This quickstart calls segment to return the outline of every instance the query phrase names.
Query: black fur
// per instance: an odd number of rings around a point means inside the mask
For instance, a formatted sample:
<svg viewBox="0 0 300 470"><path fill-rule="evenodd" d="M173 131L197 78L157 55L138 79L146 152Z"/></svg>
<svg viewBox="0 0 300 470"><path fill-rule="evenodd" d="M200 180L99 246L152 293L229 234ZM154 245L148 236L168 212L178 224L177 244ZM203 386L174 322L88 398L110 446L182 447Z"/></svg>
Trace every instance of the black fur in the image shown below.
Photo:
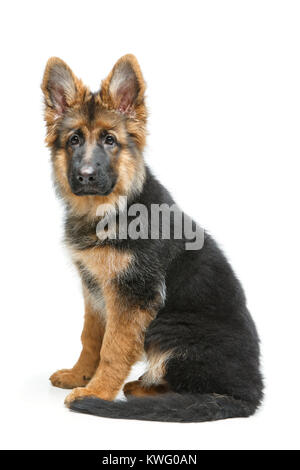
<svg viewBox="0 0 300 470"><path fill-rule="evenodd" d="M82 195L108 195L112 190L116 182L117 177L111 165L111 159L109 153L103 144L99 142L93 149L89 166L93 172L91 177L83 177L81 172L86 164L84 160L87 144L84 140L83 135L80 130L75 133L79 140L79 144L74 147L72 157L69 162L68 175L69 183L73 193L79 196Z"/></svg>
<svg viewBox="0 0 300 470"><path fill-rule="evenodd" d="M97 398L89 397L71 402L71 409L75 411L109 418L128 419L168 422L197 422L212 421L236 417L247 417L255 412L256 406L250 403L235 399L231 397L211 394L172 394L170 393L159 397L131 398L126 401L105 401Z"/></svg>
<svg viewBox="0 0 300 470"><path fill-rule="evenodd" d="M79 271L82 281L85 286L93 295L98 296L102 296L102 291L97 280L81 263L77 262L76 265Z"/></svg>
<svg viewBox="0 0 300 470"><path fill-rule="evenodd" d="M95 237L96 222L87 224L85 218L68 217L66 224L67 241L82 250L105 243L111 244L120 250L130 250L134 255L134 266L116 280L120 295L125 302L145 308L156 308L159 312L146 331L145 342L146 353L152 346L162 352L173 350L173 355L167 363L165 379L174 393L151 398L132 398L127 401L109 402L94 398L79 399L71 404L71 409L106 417L163 421L197 422L252 415L261 402L263 385L259 367L259 342L255 326L247 309L243 290L225 257L211 237L206 233L203 248L197 251L185 251L185 240L118 239L102 242ZM147 175L142 192L129 203L141 202L150 209L150 204L174 204L171 196L147 168ZM166 293L165 300L162 294L164 285Z"/></svg>

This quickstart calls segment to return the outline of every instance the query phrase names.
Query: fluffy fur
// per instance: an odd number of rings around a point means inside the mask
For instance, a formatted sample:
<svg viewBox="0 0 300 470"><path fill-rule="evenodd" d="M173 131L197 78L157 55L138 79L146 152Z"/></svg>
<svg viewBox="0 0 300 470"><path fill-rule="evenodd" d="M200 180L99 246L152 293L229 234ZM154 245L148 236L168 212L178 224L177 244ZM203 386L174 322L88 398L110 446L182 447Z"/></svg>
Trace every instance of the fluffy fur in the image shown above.
<svg viewBox="0 0 300 470"><path fill-rule="evenodd" d="M62 60L55 58L50 59L46 67L42 88L45 97L46 141L51 149L56 187L66 206L65 238L82 280L85 303L85 323L82 336L83 349L80 358L72 369L58 371L50 377L53 385L74 389L65 402L73 410L105 417L162 421L197 422L253 415L261 401L263 384L259 368L259 342L255 326L247 309L244 292L230 265L212 238L206 232L203 249L189 251L185 249L186 238L179 239L102 239L96 236L97 223L102 219L96 213L97 205L105 203L116 205L119 195L127 195L129 204L142 203L150 210L152 204L174 204L171 195L156 179L144 162L143 151L145 145L147 112L144 99L145 83L135 56L127 55L118 61L97 93L90 92ZM75 195L74 182L76 167L92 156L95 165L105 161L106 165L96 176L90 193ZM144 353L148 358L148 370L139 380L125 385L124 390L128 401L113 401L125 380L132 366ZM105 145L105 135L113 134L115 145ZM69 141L75 131L78 141L75 146ZM108 188L108 180L111 186L110 192L104 195L103 185Z"/></svg>

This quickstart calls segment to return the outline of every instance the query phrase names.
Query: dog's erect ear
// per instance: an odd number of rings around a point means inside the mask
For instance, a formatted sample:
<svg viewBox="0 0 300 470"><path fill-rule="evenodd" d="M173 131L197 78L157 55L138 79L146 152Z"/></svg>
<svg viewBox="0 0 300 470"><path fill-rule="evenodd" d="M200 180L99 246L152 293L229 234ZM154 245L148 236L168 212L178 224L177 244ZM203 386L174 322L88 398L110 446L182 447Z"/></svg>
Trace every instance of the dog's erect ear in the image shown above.
<svg viewBox="0 0 300 470"><path fill-rule="evenodd" d="M67 109L75 105L83 102L88 90L83 84L81 80L76 77L71 70L60 58L52 57L47 62L41 87L44 95L45 103L45 118L47 129L46 143L50 146L55 142L57 135L57 125Z"/></svg>
<svg viewBox="0 0 300 470"><path fill-rule="evenodd" d="M137 108L144 102L145 83L138 62L134 55L128 54L119 59L106 79L102 83L100 94L103 102L107 104L110 107L122 113L130 115L134 113Z"/></svg>
<svg viewBox="0 0 300 470"><path fill-rule="evenodd" d="M53 57L48 60L45 70L42 85L42 90L44 94L46 106L48 106L53 109L58 117L62 115L68 107L74 103L77 91L76 83L78 80L70 69L60 58Z"/></svg>

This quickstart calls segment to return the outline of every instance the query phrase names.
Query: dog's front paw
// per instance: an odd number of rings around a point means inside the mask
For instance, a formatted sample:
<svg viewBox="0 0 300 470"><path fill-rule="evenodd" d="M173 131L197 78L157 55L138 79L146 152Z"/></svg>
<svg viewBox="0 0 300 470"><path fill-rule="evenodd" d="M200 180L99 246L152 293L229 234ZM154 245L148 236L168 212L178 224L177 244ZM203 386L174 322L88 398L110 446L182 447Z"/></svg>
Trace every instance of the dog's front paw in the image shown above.
<svg viewBox="0 0 300 470"><path fill-rule="evenodd" d="M64 402L67 407L69 407L71 403L75 400L81 399L87 397L92 397L90 396L96 397L98 397L97 396L96 392L93 392L93 391L83 387L77 387L79 388L75 388L71 393L69 393L65 399L65 402Z"/></svg>
<svg viewBox="0 0 300 470"><path fill-rule="evenodd" d="M90 378L82 374L71 369L63 369L58 371L51 375L50 380L53 386L67 389L71 389L77 387L83 387L88 384Z"/></svg>

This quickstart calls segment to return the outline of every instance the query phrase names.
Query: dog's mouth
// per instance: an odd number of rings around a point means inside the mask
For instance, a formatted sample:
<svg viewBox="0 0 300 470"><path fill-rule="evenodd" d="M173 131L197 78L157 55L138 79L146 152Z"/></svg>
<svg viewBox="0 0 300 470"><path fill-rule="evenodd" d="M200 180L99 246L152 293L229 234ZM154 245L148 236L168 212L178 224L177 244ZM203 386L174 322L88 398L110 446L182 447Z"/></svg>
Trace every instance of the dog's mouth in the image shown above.
<svg viewBox="0 0 300 470"><path fill-rule="evenodd" d="M115 186L115 182L113 182L110 186L109 188L102 188L104 189L97 187L85 187L77 189L78 188L74 189L71 188L74 195L79 196L108 196L113 190Z"/></svg>

